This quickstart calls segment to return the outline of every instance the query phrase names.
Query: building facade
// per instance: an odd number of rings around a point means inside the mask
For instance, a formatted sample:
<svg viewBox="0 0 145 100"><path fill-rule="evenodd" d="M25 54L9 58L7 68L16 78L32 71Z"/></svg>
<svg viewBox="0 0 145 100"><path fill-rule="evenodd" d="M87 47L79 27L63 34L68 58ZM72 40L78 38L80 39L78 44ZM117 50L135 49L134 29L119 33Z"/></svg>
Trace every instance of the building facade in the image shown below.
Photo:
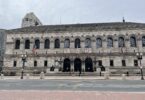
<svg viewBox="0 0 145 100"><path fill-rule="evenodd" d="M107 69L112 69L112 71L125 71L134 72L138 71L138 63L136 55L137 52L141 52L144 53L145 41L145 37L144 24L134 23L106 23L102 24L83 24L69 25L47 26L41 26L16 29L7 31L6 47L5 58L4 67L14 68L17 67L22 67L21 54L27 54L28 56L26 64L26 67L31 67L32 69L37 67L50 69L53 65L57 69L62 69L62 72L77 71L81 68L85 72L92 72L96 71L96 68L103 65ZM145 65L144 56L142 60L142 65Z"/></svg>
<svg viewBox="0 0 145 100"><path fill-rule="evenodd" d="M43 71L47 73L52 73L50 72L59 73L74 73L80 71L84 73L97 73L101 71L108 71L112 74L121 74L125 73L134 74L140 74L140 66L143 66L143 72L144 70L145 60L144 56L145 52L145 24L140 23L122 22L115 22L113 23L103 23L83 24L61 25L55 25L33 26L27 27L9 30L7 30L6 47L5 55L4 60L5 60L4 65L4 72L14 72L18 73L21 72L22 64L22 60L21 55L26 53L27 57L27 61L25 64L25 71L30 73L34 73L36 71ZM143 54L142 60L140 65L136 55L139 52Z"/></svg>

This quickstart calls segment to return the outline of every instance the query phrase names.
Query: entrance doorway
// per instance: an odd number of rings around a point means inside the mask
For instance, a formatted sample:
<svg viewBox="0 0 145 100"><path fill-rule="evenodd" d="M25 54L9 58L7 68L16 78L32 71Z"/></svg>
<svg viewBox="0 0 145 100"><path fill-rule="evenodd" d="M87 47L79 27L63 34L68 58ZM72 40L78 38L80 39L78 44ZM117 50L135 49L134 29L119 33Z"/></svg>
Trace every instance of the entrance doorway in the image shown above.
<svg viewBox="0 0 145 100"><path fill-rule="evenodd" d="M66 58L65 60L64 58L63 68L63 72L70 72L70 66L71 68L70 59Z"/></svg>
<svg viewBox="0 0 145 100"><path fill-rule="evenodd" d="M88 72L93 72L93 63L91 58L86 58L85 63L85 71Z"/></svg>
<svg viewBox="0 0 145 100"><path fill-rule="evenodd" d="M81 59L77 58L74 60L74 70L75 72L83 70L82 69L82 63Z"/></svg>

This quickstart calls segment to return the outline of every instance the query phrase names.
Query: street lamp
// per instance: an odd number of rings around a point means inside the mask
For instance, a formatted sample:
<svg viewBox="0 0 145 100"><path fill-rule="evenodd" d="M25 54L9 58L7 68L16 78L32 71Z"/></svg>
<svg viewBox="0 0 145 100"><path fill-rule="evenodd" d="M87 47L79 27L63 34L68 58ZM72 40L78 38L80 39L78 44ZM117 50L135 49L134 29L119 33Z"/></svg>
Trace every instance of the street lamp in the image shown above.
<svg viewBox="0 0 145 100"><path fill-rule="evenodd" d="M21 55L23 64L22 67L21 75L21 79L23 79L24 71L25 64L27 56L26 54L23 54Z"/></svg>
<svg viewBox="0 0 145 100"><path fill-rule="evenodd" d="M143 68L141 62L143 54L140 52L136 53L136 55L139 62L140 60L140 65L139 69L140 67L141 76L141 80L144 80L143 73L143 69L142 71Z"/></svg>

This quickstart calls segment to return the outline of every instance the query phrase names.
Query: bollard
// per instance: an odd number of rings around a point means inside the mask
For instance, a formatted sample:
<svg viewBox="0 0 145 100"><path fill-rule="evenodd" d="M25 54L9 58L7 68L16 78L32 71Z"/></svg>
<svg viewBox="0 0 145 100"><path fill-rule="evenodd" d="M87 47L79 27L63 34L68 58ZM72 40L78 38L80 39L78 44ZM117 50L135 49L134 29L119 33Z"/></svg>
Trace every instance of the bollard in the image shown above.
<svg viewBox="0 0 145 100"><path fill-rule="evenodd" d="M28 74L26 74L26 79L29 79L30 75Z"/></svg>
<svg viewBox="0 0 145 100"><path fill-rule="evenodd" d="M40 79L44 79L44 72L41 72L40 75Z"/></svg>
<svg viewBox="0 0 145 100"><path fill-rule="evenodd" d="M105 72L104 75L104 79L109 79L109 72Z"/></svg>
<svg viewBox="0 0 145 100"><path fill-rule="evenodd" d="M124 74L122 74L122 80L126 80L126 75Z"/></svg>
<svg viewBox="0 0 145 100"><path fill-rule="evenodd" d="M4 75L2 73L1 75L1 79L4 79Z"/></svg>

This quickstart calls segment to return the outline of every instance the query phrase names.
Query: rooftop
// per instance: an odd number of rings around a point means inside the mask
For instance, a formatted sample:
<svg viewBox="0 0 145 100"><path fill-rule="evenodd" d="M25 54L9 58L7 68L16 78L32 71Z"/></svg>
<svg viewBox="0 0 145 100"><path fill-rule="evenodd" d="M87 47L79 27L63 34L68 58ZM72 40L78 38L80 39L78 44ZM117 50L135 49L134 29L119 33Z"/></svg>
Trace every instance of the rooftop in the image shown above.
<svg viewBox="0 0 145 100"><path fill-rule="evenodd" d="M14 33L19 32L23 32L21 33L25 32L23 33L28 32L36 32L40 33L51 32L56 32L71 31L95 31L99 30L97 31L106 30L118 30L116 31L122 30L126 30L141 29L145 29L145 23L141 23L127 22L114 22L110 23L95 23L79 24L74 24L58 25L51 25L35 26L27 27L23 28L19 28L10 30L7 31L10 32Z"/></svg>

